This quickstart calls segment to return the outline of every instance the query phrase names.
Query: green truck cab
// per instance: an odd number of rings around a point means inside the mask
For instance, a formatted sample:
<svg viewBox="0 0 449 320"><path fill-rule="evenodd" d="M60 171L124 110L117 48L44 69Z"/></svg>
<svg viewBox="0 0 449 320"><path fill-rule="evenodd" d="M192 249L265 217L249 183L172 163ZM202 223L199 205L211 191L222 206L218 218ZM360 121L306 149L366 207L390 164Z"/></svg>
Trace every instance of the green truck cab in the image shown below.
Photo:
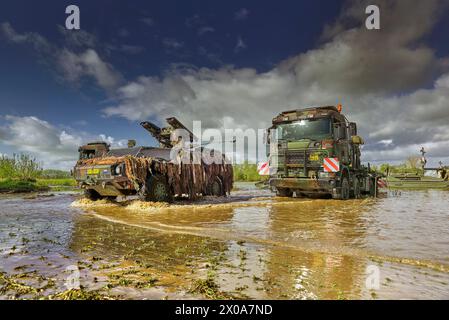
<svg viewBox="0 0 449 320"><path fill-rule="evenodd" d="M375 196L377 192L377 176L366 167L361 164L361 150L360 146L364 143L362 138L357 135L357 124L349 121L341 112L341 106L326 106L282 112L272 120L272 126L268 129L267 154L269 161L270 176L269 185L280 196L292 197L295 192L297 197L306 196L329 196L335 199L359 198L363 195L370 195Z"/></svg>

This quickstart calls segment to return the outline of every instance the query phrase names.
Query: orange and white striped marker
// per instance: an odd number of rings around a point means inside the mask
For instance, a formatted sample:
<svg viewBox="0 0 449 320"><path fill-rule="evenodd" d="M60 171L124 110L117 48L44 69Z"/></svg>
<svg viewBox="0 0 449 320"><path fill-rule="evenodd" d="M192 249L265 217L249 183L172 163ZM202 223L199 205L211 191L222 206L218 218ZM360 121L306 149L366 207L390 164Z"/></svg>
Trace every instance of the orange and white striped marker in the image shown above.
<svg viewBox="0 0 449 320"><path fill-rule="evenodd" d="M338 158L324 158L323 166L324 170L324 172L337 172L340 170L339 166L339 162Z"/></svg>
<svg viewBox="0 0 449 320"><path fill-rule="evenodd" d="M269 162L262 162L258 164L258 171L259 175L264 176L270 175L269 174Z"/></svg>

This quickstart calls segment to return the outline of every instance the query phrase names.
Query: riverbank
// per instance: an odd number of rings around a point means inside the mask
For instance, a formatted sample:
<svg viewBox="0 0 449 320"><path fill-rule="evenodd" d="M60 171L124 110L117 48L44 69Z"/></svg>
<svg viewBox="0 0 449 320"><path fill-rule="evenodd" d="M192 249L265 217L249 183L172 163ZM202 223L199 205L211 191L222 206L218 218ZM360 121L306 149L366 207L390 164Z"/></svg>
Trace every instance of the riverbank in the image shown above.
<svg viewBox="0 0 449 320"><path fill-rule="evenodd" d="M40 192L44 192L52 190L55 191L69 190L73 189L76 185L76 181L67 177L62 179L45 179L29 180L7 179L0 179L0 193L21 193Z"/></svg>

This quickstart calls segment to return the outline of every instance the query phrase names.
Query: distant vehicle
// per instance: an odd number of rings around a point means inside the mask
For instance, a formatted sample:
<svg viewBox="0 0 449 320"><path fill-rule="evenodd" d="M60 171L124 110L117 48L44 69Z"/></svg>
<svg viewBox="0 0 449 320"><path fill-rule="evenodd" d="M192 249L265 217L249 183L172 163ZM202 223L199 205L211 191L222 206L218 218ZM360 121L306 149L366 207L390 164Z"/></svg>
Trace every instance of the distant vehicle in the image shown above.
<svg viewBox="0 0 449 320"><path fill-rule="evenodd" d="M168 118L169 127L161 128L149 122L142 122L141 125L153 135L160 142L160 147L151 147L137 146L134 140L129 141L128 148L118 149L111 149L106 142L92 142L79 148L79 159L73 170L74 176L80 188L84 189L84 196L92 200L107 199L114 200L119 196L137 196L144 201L159 201L170 202L175 197L188 197L192 199L202 195L225 196L230 193L233 183L233 170L232 165L228 163L224 155L218 154L222 159L221 163L206 164L202 157L198 164L173 161L172 149L181 141L172 138L172 133L177 129L184 129L188 134L190 139L188 143L192 151L192 155L213 153L217 156L217 151L205 149L201 146L195 147L193 142L194 138L193 134L175 118Z"/></svg>
<svg viewBox="0 0 449 320"><path fill-rule="evenodd" d="M427 160L425 156L426 152L423 147L420 151L421 155L420 162L420 168L415 168L413 173L410 172L406 173L391 173L388 167L385 173L386 177L385 181L386 183L385 187L393 189L449 189L449 167L443 165L442 161L437 168L426 167L427 163ZM437 176L427 176L425 172L435 172Z"/></svg>
<svg viewBox="0 0 449 320"><path fill-rule="evenodd" d="M306 196L330 196L335 199L342 199L359 198L363 195L377 196L377 175L367 167L361 164L361 153L360 146L364 143L362 138L357 135L357 124L349 121L341 112L341 105L337 107L330 106L310 108L283 112L273 119L271 128L268 129L268 144L267 155L269 159L269 168L270 174L269 185L280 196L291 197L295 192L297 197Z"/></svg>

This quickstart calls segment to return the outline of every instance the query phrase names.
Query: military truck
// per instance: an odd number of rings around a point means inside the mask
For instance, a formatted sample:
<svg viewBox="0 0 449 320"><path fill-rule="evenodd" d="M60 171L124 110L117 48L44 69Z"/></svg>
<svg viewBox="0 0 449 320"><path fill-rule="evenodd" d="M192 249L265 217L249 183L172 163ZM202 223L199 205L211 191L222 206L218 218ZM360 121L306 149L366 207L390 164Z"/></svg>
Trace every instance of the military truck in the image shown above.
<svg viewBox="0 0 449 320"><path fill-rule="evenodd" d="M158 201L171 202L174 197L186 197L194 199L201 195L222 196L228 195L232 189L233 179L233 168L226 158L217 151L207 149L197 142L192 132L175 118L167 118L168 126L162 129L150 122L142 122L141 126L151 133L151 135L159 141L160 147L136 146L135 140L129 140L128 148L112 149L106 142L92 142L79 148L79 159L74 168L73 174L80 188L84 189L84 196L92 200L106 199L116 200L118 196L137 196L144 201ZM205 161L205 157L211 154L223 161ZM180 129L185 133L184 139L175 132ZM194 156L197 161L193 161Z"/></svg>
<svg viewBox="0 0 449 320"><path fill-rule="evenodd" d="M282 112L272 120L272 125L268 130L268 143L267 152L270 174L269 185L279 196L290 197L295 193L297 197L312 196L327 196L337 199L359 198L363 195L377 196L377 175L368 167L361 164L361 153L360 146L364 143L362 138L357 135L357 124L349 121L341 112L341 105L309 108Z"/></svg>

